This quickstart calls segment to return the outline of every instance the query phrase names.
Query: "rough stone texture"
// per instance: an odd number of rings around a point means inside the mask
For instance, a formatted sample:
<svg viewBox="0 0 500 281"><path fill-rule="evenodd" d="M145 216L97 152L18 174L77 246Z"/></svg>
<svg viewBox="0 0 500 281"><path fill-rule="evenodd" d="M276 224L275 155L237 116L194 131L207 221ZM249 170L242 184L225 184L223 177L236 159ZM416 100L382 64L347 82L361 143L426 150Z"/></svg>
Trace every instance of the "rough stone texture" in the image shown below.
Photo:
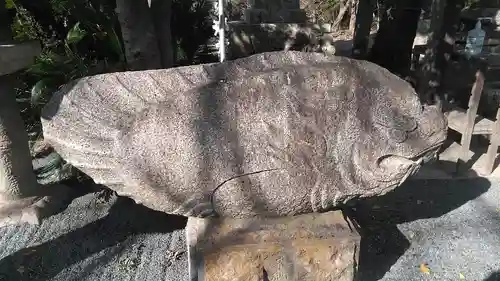
<svg viewBox="0 0 500 281"><path fill-rule="evenodd" d="M346 281L353 281L356 275L360 242L360 237L356 229L358 227L341 213L340 211L318 214L309 214L291 217L267 219L211 219L189 218L186 230L191 281L231 281L235 280L244 281L262 280L279 281L325 281L329 280Z"/></svg>
<svg viewBox="0 0 500 281"><path fill-rule="evenodd" d="M69 162L103 184L155 210L187 216L219 215L236 217L293 215L312 212L323 212L354 199L379 195L392 190L417 170L424 159L434 155L446 137L446 120L436 106L423 106L409 84L386 70L370 62L313 53L289 52L272 52L227 62L148 71L113 73L84 78L66 86L55 94L44 110L42 122L46 140Z"/></svg>

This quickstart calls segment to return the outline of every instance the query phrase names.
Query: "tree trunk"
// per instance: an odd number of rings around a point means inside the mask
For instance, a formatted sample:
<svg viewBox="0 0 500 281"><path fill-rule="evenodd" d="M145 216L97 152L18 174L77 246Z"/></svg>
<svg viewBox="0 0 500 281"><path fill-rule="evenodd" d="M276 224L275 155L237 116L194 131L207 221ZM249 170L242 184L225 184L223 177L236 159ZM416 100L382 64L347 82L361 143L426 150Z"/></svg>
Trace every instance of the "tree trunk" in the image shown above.
<svg viewBox="0 0 500 281"><path fill-rule="evenodd" d="M346 15L348 10L350 10L351 5L352 7L352 2L355 0L344 0L339 4L340 6L339 11L333 24L332 25L332 29L335 30L339 30L345 15Z"/></svg>
<svg viewBox="0 0 500 281"><path fill-rule="evenodd" d="M156 69L161 68L161 56L156 35L155 28L153 23L149 6L146 0L116 0L116 10L121 29L127 63L130 70L137 70Z"/></svg>
<svg viewBox="0 0 500 281"><path fill-rule="evenodd" d="M405 78L410 74L411 57L414 39L416 35L419 18L423 1L417 0L405 0L403 1L396 1L390 2L386 8L381 21L379 31L378 31L368 59L373 62L378 64L399 76Z"/></svg>
<svg viewBox="0 0 500 281"><path fill-rule="evenodd" d="M168 68L172 67L174 63L173 48L171 32L171 22L172 0L151 0L151 9L158 42L159 49L161 57L161 63L163 68Z"/></svg>
<svg viewBox="0 0 500 281"><path fill-rule="evenodd" d="M363 59L366 55L368 48L370 36L371 27L373 20L373 0L358 0L357 6L358 6L356 15L355 20L355 25L353 39L353 46L352 57L359 59Z"/></svg>
<svg viewBox="0 0 500 281"><path fill-rule="evenodd" d="M352 0L352 3L350 7L350 16L349 27L349 31L353 33L355 31L357 14L359 7L359 0Z"/></svg>
<svg viewBox="0 0 500 281"><path fill-rule="evenodd" d="M441 94L443 91L443 80L447 65L454 49L456 32L458 31L460 12L464 5L464 0L434 0L432 6L431 31L428 42L421 74L419 78L418 89L419 94L422 96L424 101L428 103L433 103L436 98L443 98Z"/></svg>

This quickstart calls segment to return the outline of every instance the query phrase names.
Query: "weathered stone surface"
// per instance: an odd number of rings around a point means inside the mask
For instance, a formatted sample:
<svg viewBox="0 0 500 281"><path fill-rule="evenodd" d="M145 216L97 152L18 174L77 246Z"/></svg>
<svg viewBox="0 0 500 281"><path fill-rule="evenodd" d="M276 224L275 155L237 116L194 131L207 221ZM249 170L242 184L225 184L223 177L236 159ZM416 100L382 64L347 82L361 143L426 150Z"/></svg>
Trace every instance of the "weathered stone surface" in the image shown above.
<svg viewBox="0 0 500 281"><path fill-rule="evenodd" d="M280 281L325 281L329 280L346 281L353 281L357 270L358 258L360 243L360 237L356 230L357 226L351 221L343 216L341 211L318 214L311 214L269 219L211 219L189 218L186 229L191 281L257 281L261 280Z"/></svg>
<svg viewBox="0 0 500 281"><path fill-rule="evenodd" d="M446 137L446 121L438 107L423 106L409 84L386 70L370 62L326 55L290 51L266 53L228 62L148 71L113 73L84 78L69 84L56 93L43 111L44 138L70 163L82 170L99 182L156 210L188 216L220 215L236 217L293 215L312 212L322 212L355 199L383 194L395 188L418 169L423 159L434 155Z"/></svg>

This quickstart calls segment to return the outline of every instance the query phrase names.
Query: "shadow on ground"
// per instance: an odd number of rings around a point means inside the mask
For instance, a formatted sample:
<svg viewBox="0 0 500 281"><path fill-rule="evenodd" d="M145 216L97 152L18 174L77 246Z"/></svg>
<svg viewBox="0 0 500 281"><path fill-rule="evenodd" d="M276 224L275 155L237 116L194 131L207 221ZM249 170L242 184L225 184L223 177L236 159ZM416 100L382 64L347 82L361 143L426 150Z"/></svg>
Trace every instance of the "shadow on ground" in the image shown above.
<svg viewBox="0 0 500 281"><path fill-rule="evenodd" d="M362 236L360 254L358 280L367 281L373 281L381 279L385 274L405 252L411 244L396 226L400 224L422 219L439 217L461 206L467 202L481 195L489 189L491 183L485 178L477 178L454 180L409 180L392 192L380 197L361 201L355 205L354 211L349 211L349 215L355 219L360 225L360 231ZM484 281L490 281L498 279L488 279Z"/></svg>
<svg viewBox="0 0 500 281"><path fill-rule="evenodd" d="M35 280L40 281L49 280L65 269L107 248L115 246L123 242L130 237L138 234L155 233L165 233L184 228L187 222L185 217L175 216L151 210L141 205L136 204L130 199L122 197L116 197L110 190L102 190L98 200L106 201L115 200L106 216L75 230L41 244L20 250L0 260L0 281L12 280L21 281ZM112 253L104 258L111 260L117 253ZM81 272L82 277L91 272ZM92 271L92 268L85 268L85 271ZM21 264L24 270L18 270ZM99 260L105 263L107 261Z"/></svg>
<svg viewBox="0 0 500 281"><path fill-rule="evenodd" d="M488 277L483 281L500 281L500 271L497 271L493 273Z"/></svg>
<svg viewBox="0 0 500 281"><path fill-rule="evenodd" d="M470 200L476 198L489 189L490 183L486 178L475 178L456 180L411 180L382 197L359 201L349 215L359 222L362 234L358 280L367 281L379 280L406 251L411 244L396 226L399 224L420 219L439 217L461 206ZM126 198L116 197L110 191L102 191L101 201L114 201L107 215L82 227L41 244L20 250L0 260L0 280L27 280L49 280L65 269L105 249L118 245L134 235L150 233L165 233L184 228L186 224L186 218L153 211ZM120 254L121 248L117 247L113 252L100 259L98 263L107 263L115 256ZM499 275L497 271L483 281L500 281ZM33 270L18 271L19 265L24 265ZM87 267L84 271L92 271L92 267ZM88 272L81 272L82 279Z"/></svg>

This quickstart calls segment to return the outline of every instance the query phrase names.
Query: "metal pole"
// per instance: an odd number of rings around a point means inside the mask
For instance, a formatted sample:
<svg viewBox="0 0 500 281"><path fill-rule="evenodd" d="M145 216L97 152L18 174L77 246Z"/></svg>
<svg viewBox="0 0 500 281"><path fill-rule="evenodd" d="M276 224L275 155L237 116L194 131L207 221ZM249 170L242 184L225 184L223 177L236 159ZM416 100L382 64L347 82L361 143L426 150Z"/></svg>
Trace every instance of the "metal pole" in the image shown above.
<svg viewBox="0 0 500 281"><path fill-rule="evenodd" d="M221 62L225 61L226 57L225 34L225 22L226 24L225 17L225 1L223 0L218 0L218 10L219 30L219 56L220 62Z"/></svg>

